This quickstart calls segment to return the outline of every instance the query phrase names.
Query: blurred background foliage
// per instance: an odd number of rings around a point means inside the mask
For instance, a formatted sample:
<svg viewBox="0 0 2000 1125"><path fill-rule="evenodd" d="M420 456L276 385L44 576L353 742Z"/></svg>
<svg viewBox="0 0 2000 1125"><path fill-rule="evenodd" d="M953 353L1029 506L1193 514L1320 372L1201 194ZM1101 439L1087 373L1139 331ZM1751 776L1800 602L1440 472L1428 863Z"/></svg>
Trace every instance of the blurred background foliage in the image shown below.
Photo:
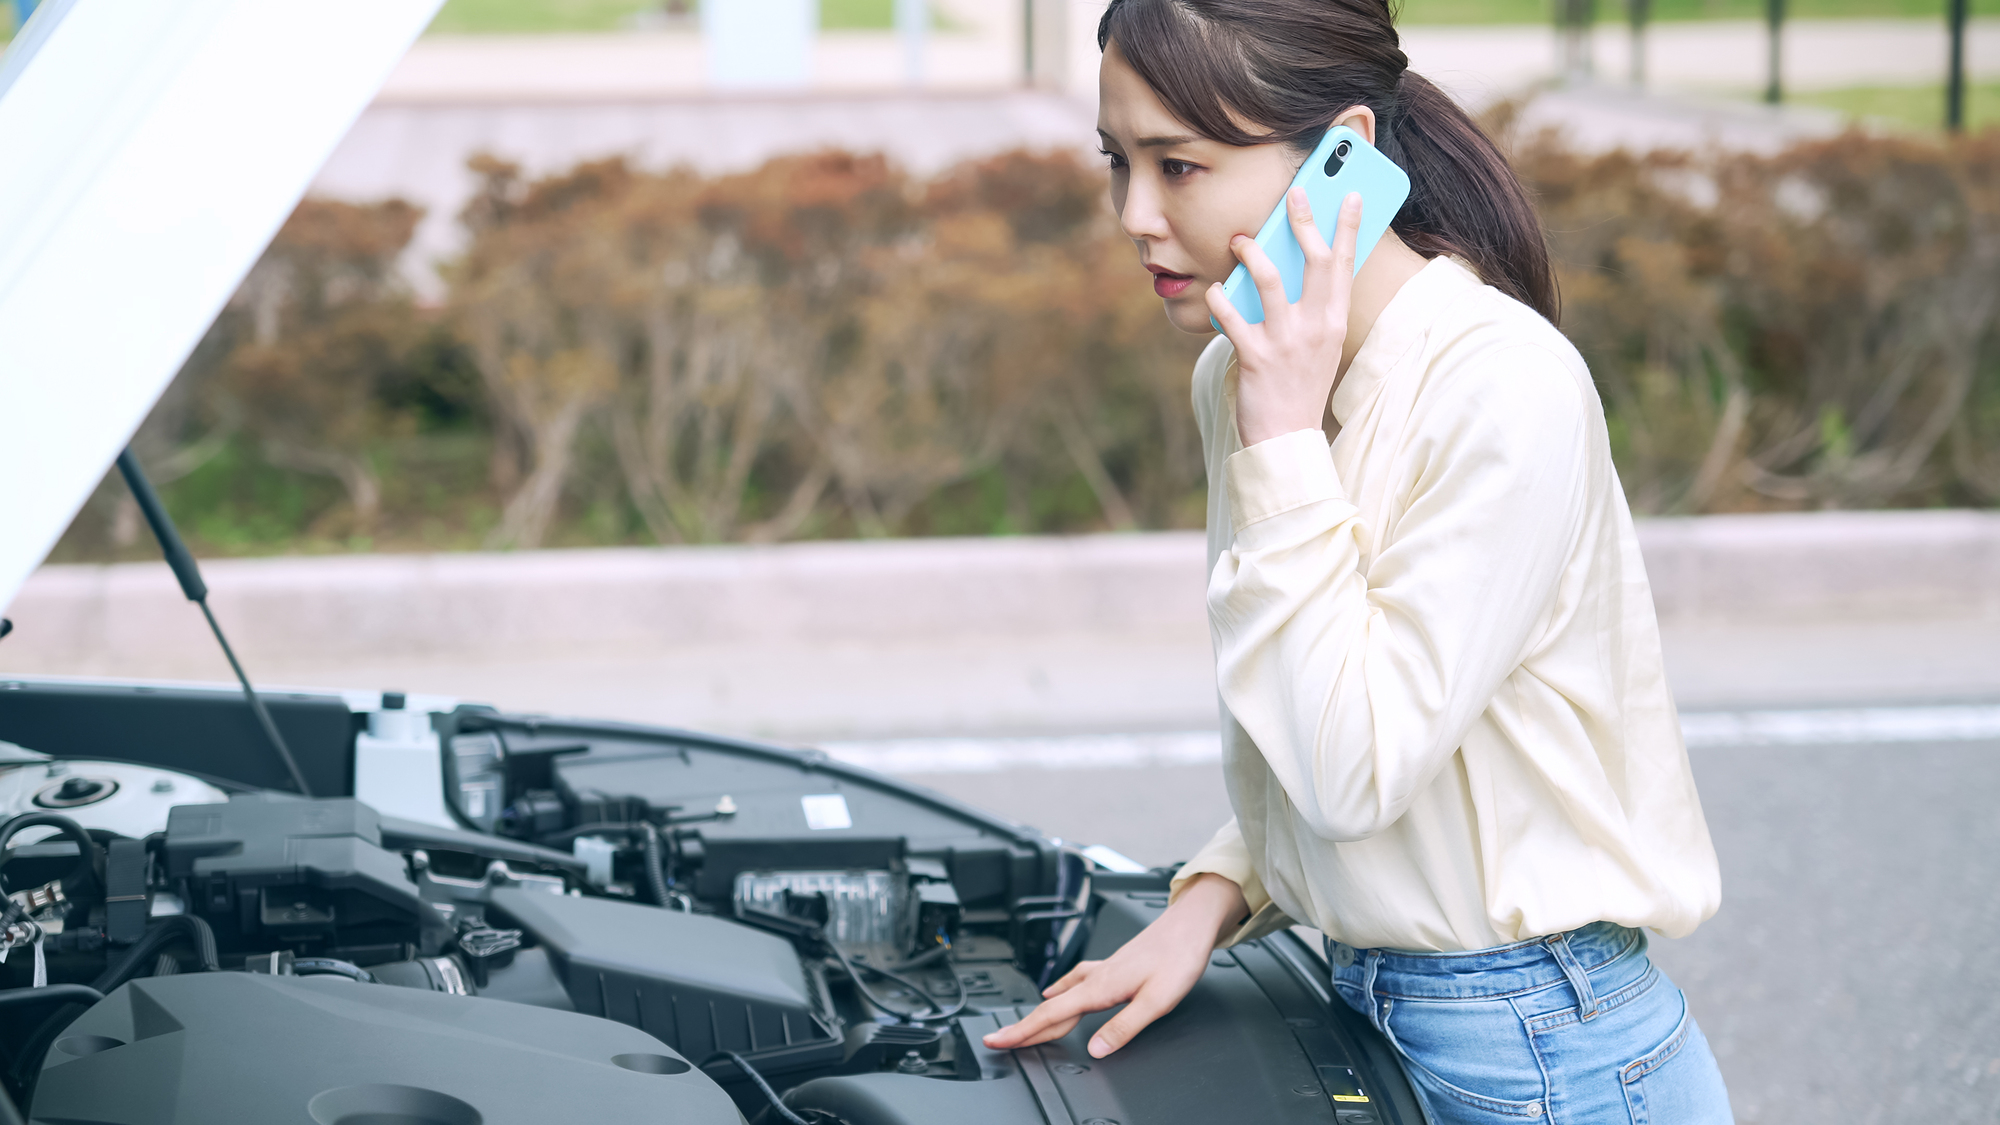
<svg viewBox="0 0 2000 1125"><path fill-rule="evenodd" d="M205 553L419 550L771 540L852 536L1053 533L1201 525L1204 482L1188 395L1189 367L1203 342L1167 325L1105 203L1102 170L1069 156L1013 152L917 180L875 156L826 152L777 159L752 172L714 178L597 162L537 181L496 160L474 162L483 188L463 214L470 243L445 269L446 299L420 306L395 269L418 214L405 204L304 203L286 225L134 440L178 520ZM1498 120L1549 227L1564 292L1563 328L1592 363L1632 507L1647 514L1890 506L1991 505L2000 494L2000 130L1958 140L1852 134L1767 155L1577 154L1547 136L1515 136ZM56 550L57 561L150 556L123 488L107 480Z"/></svg>
<svg viewBox="0 0 2000 1125"><path fill-rule="evenodd" d="M698 22L699 0L447 0L428 30L434 34L539 34L692 29ZM1398 24L1467 24L1550 23L1554 10L1550 0L1400 0ZM1942 14L1938 0L1788 0L1787 18L1937 18ZM1649 19L1667 21L1765 18L1767 0L1650 0ZM887 30L894 25L894 0L819 0L822 30ZM0 44L8 41L17 26L14 0L0 0ZM1625 19L1625 4L1600 4L1595 14L1598 21L1615 24ZM959 26L942 5L933 5L933 24L943 31ZM1974 0L1972 12L1985 15L1991 0Z"/></svg>
<svg viewBox="0 0 2000 1125"><path fill-rule="evenodd" d="M693 22L700 0L447 0L431 30L446 33L521 33L591 31L669 27ZM1552 19L1551 0L1402 0L1397 5L1400 24L1441 24L1547 23ZM1908 17L1933 18L1942 15L1938 0L1790 0L1786 11L1790 18ZM1763 19L1766 0L1651 0L1650 18L1662 20ZM893 26L893 0L819 0L823 29L885 29ZM1599 4L1596 18L1615 24L1625 17L1623 3ZM1983 0L1974 8L1984 11ZM940 15L942 27L950 22Z"/></svg>
<svg viewBox="0 0 2000 1125"><path fill-rule="evenodd" d="M699 0L447 0L428 30L432 33L457 34L580 32L693 29L699 21ZM894 0L819 0L819 17L822 30L885 30L894 26ZM947 14L934 8L933 24L943 30L956 26ZM1894 4L1900 0L1815 0L1813 2Z"/></svg>
<svg viewBox="0 0 2000 1125"><path fill-rule="evenodd" d="M2000 460L1991 456L2000 432L2000 130L1948 141L1855 133L1801 144L1770 156L1660 154L1579 156L1541 135L1516 144L1516 164L1540 200L1566 300L1561 326L1589 360L1604 402L1620 472L1635 512L1660 514L1780 509L1985 505L2000 499Z"/></svg>

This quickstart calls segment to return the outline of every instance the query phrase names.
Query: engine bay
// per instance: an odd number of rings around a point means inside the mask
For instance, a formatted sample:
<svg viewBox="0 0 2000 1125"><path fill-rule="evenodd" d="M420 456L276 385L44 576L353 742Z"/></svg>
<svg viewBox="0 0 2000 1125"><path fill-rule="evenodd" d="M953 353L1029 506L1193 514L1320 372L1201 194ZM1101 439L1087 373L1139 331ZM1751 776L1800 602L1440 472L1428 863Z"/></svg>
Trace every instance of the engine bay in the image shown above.
<svg viewBox="0 0 2000 1125"><path fill-rule="evenodd" d="M1190 998L1116 1057L1093 1061L1082 1048L1105 1012L1056 1042L1008 1053L985 1049L979 1038L1032 1008L1044 986L1082 959L1107 956L1165 908L1169 870L1107 870L1073 845L821 755L671 730L507 715L485 707L409 708L401 698L300 697L325 737L295 739L312 777L334 779L345 794L308 797L188 768L202 735L178 724L85 758L60 716L136 708L198 721L200 692L0 683L0 735L29 748L0 748L0 880L8 894L0 999L0 1079L33 1121L298 1120L326 1123L535 1121L616 1113L694 1123L799 1120L867 1125L946 1121L1067 1125L1238 1119L1368 1125L1422 1121L1385 1043L1329 993L1319 953L1290 932L1220 951ZM327 709L347 708L344 740Z"/></svg>

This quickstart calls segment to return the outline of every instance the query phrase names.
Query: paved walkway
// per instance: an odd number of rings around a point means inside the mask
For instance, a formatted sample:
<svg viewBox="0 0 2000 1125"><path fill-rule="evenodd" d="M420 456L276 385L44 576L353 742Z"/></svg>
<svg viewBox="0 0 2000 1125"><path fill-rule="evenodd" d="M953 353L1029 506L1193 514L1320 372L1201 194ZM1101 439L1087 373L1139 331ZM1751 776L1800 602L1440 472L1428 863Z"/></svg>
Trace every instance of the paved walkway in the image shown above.
<svg viewBox="0 0 2000 1125"><path fill-rule="evenodd" d="M707 92L701 38L692 31L534 36L438 36L422 39L393 74L381 95L386 103L603 102L702 96ZM1942 19L1790 20L1783 37L1787 88L1803 91L1862 85L1915 85L1942 81L1948 39ZM1459 26L1407 25L1401 30L1413 67L1473 101L1508 94L1558 74L1557 36L1541 25ZM1650 26L1643 51L1651 83L1664 90L1757 90L1765 80L1767 33L1760 21L1666 22ZM1021 84L1021 45L1010 5L1007 12L957 31L934 32L927 40L923 88L928 92L1000 90ZM905 91L902 45L892 31L833 31L819 37L808 88L814 94ZM1087 36L1054 67L1046 64L1042 84L1086 101L1095 98L1095 45ZM1631 74L1631 38L1625 25L1610 21L1595 28L1591 51L1599 77L1622 82ZM1973 20L1968 43L1968 60L1976 77L2000 74L2000 19ZM1095 23L1079 19L1077 31Z"/></svg>

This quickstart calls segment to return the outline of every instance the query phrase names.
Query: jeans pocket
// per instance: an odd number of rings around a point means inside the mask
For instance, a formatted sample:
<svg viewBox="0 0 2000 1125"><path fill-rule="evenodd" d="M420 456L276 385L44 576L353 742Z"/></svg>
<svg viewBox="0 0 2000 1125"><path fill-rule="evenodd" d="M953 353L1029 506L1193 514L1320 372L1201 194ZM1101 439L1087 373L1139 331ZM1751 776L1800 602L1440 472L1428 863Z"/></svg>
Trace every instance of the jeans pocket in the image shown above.
<svg viewBox="0 0 2000 1125"><path fill-rule="evenodd" d="M1632 1125L1733 1125L1733 1116L1719 1069L1706 1040L1686 1006L1684 993L1681 998L1682 1015L1673 1032L1660 1044L1618 1071Z"/></svg>
<svg viewBox="0 0 2000 1125"><path fill-rule="evenodd" d="M1507 1001L1453 1002L1389 1000L1383 1003L1383 1025L1392 1044L1404 1059L1409 1076L1436 1125L1489 1125L1497 1122L1518 1123L1540 1119L1544 1115L1547 1089L1541 1068L1519 1016Z"/></svg>

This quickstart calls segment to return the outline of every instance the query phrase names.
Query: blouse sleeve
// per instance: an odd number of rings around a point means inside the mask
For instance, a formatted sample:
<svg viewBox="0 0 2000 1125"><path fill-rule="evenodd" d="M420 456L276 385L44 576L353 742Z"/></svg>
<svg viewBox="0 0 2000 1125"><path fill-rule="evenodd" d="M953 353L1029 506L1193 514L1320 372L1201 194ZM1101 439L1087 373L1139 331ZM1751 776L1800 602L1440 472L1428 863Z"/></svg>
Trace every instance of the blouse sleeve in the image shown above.
<svg viewBox="0 0 2000 1125"><path fill-rule="evenodd" d="M1585 505L1586 397L1562 362L1543 348L1525 345L1488 356L1436 394L1413 424L1418 467L1404 514L1364 572L1362 519L1340 481L1327 442L1317 430L1300 430L1232 453L1225 470L1235 541L1216 561L1207 595L1222 696L1311 832L1330 841L1362 840L1393 825L1451 757L1474 722L1544 629ZM1221 833L1210 846L1219 869L1227 849Z"/></svg>
<svg viewBox="0 0 2000 1125"><path fill-rule="evenodd" d="M1294 924L1273 902L1257 874L1236 819L1231 818L1204 847L1175 874L1170 887L1170 901L1178 899L1184 888L1198 875L1213 872L1229 879L1241 888L1249 908L1248 919L1217 944L1221 948L1258 937Z"/></svg>

